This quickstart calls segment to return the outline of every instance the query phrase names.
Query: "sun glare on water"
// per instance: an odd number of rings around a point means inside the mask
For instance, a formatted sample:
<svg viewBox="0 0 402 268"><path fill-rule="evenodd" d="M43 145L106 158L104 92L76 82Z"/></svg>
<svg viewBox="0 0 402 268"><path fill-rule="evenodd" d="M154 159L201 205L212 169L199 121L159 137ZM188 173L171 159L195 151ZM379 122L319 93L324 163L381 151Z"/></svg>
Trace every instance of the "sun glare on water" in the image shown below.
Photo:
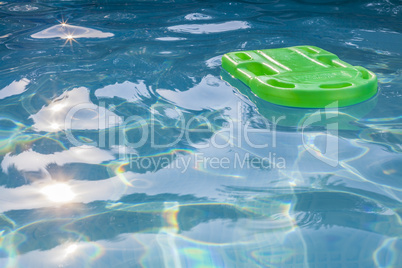
<svg viewBox="0 0 402 268"><path fill-rule="evenodd" d="M75 194L67 184L61 183L56 183L58 184L49 185L45 187L41 190L41 193L45 195L47 199L53 202L62 203L68 202L73 200L76 195Z"/></svg>

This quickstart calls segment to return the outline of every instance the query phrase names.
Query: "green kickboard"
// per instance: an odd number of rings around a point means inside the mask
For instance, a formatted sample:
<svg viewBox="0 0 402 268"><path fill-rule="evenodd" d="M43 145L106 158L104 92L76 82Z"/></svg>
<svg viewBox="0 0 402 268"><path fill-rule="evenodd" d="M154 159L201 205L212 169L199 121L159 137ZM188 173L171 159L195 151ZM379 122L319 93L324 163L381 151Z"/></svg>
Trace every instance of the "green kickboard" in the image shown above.
<svg viewBox="0 0 402 268"><path fill-rule="evenodd" d="M272 103L285 106L309 108L323 108L337 101L337 106L342 107L359 103L369 99L377 93L377 78L375 74L361 66L353 66L339 59L336 55L317 47L311 46L297 46L293 47L261 50L231 52L224 55L222 59L222 66L227 72L247 85L260 98Z"/></svg>

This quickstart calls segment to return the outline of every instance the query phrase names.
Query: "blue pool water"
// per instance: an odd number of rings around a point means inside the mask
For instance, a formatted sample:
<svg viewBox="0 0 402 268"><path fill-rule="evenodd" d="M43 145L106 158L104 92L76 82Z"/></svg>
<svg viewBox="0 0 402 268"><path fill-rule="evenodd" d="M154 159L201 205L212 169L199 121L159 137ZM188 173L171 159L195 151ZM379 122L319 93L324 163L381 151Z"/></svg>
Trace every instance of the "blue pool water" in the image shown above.
<svg viewBox="0 0 402 268"><path fill-rule="evenodd" d="M1 1L0 7L0 267L338 267L402 267L402 139L401 135L402 95L402 6L395 0L347 1L321 1L305 0L283 1L104 1ZM336 54L346 62L367 68L378 75L379 93L369 101L345 108L328 107L320 110L287 108L270 104L257 98L241 83L221 69L221 55L232 51L276 48L299 45L317 46Z"/></svg>

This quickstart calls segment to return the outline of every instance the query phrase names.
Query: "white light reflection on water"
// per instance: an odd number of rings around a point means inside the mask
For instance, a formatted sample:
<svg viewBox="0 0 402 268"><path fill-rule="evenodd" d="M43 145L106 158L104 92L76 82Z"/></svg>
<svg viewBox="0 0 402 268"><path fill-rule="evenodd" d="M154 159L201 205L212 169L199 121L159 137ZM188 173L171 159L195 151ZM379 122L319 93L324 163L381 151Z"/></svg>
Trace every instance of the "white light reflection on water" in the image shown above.
<svg viewBox="0 0 402 268"><path fill-rule="evenodd" d="M31 149L15 155L9 153L2 159L1 165L3 172L8 173L9 168L13 167L20 171L46 171L47 166L53 163L61 166L70 163L76 163L99 164L105 161L116 159L111 152L94 147L87 146L89 147L73 147L67 150L50 154L43 154L36 152Z"/></svg>
<svg viewBox="0 0 402 268"><path fill-rule="evenodd" d="M136 83L126 81L122 83L114 83L116 84L106 86L95 91L95 96L99 98L111 98L116 97L124 99L130 102L141 101L139 100L150 98L151 96L146 85L142 79Z"/></svg>
<svg viewBox="0 0 402 268"><path fill-rule="evenodd" d="M81 38L106 38L114 36L114 33L104 32L86 27L76 26L71 25L64 23L59 24L61 25L55 25L30 36L33 38L42 39L53 38L72 39L72 38L76 39Z"/></svg>
<svg viewBox="0 0 402 268"><path fill-rule="evenodd" d="M30 116L34 121L33 128L38 131L56 132L61 130L74 129L100 129L117 125L122 121L120 117L115 114L104 107L98 106L90 101L89 90L83 87L79 87L65 92L58 97L54 99L48 105L43 107L36 113ZM108 125L107 126L101 123L108 121ZM115 120L109 122L108 118L112 118Z"/></svg>
<svg viewBox="0 0 402 268"><path fill-rule="evenodd" d="M250 28L251 27L248 22L242 21L230 21L222 23L200 24L189 24L179 25L168 27L168 31L169 30L173 32L183 33L200 34L205 34L218 33L237 30Z"/></svg>
<svg viewBox="0 0 402 268"><path fill-rule="evenodd" d="M9 85L0 90L0 99L3 99L12 96L20 94L26 91L27 90L26 88L30 81L29 79L24 78L18 81L14 81Z"/></svg>
<svg viewBox="0 0 402 268"><path fill-rule="evenodd" d="M31 267L32 262L34 262L42 267L79 267L85 262L89 267L100 258L104 255L104 249L102 245L104 241L100 241L99 243L84 240L82 241L60 241L61 244L51 249L34 251L21 254L18 261L10 262L7 268L18 267ZM12 237L12 234L7 235Z"/></svg>
<svg viewBox="0 0 402 268"><path fill-rule="evenodd" d="M0 195L4 201L0 206L0 213L13 210L32 209L54 207L64 203L74 202L75 203L87 204L96 201L108 200L111 201L117 201L125 195L134 193L140 190L148 189L152 188L153 183L143 179L132 172L126 172L122 175L129 181L129 186L121 180L121 174L110 178L98 181L75 180L74 177L60 176L50 179L37 180L28 185L24 185L19 187L13 188L0 187Z"/></svg>
<svg viewBox="0 0 402 268"><path fill-rule="evenodd" d="M161 250L162 251L164 263L166 267L175 267L179 268L182 267L180 260L179 249L175 242L176 238L176 234L178 233L179 229L177 218L177 214L179 213L179 202L164 202L164 209L162 215L165 222L164 224L165 226L161 228L158 235L156 235L156 239Z"/></svg>
<svg viewBox="0 0 402 268"><path fill-rule="evenodd" d="M53 202L60 203L64 203L68 202L73 201L76 195L68 184L62 183L56 183L54 184L48 185L43 188L42 187L41 193L46 196L47 199Z"/></svg>
<svg viewBox="0 0 402 268"><path fill-rule="evenodd" d="M206 75L198 84L184 92L178 92L170 90L158 89L157 92L159 94L164 98L183 108L194 110L213 109L221 109L227 107L232 107L236 105L238 99L233 94L233 89L225 85L225 82L220 79L211 75ZM197 102L193 102L194 96L197 96Z"/></svg>
<svg viewBox="0 0 402 268"><path fill-rule="evenodd" d="M76 244L72 244L68 246L65 251L65 257L69 256L69 255L73 254L77 251L78 247L78 245Z"/></svg>

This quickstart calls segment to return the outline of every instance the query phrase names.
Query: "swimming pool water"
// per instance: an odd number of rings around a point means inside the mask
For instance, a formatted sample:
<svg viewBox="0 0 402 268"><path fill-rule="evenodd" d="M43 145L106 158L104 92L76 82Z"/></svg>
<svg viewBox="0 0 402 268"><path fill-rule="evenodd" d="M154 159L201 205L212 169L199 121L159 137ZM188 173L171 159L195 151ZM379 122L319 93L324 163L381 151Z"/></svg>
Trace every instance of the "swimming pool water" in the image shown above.
<svg viewBox="0 0 402 268"><path fill-rule="evenodd" d="M402 94L402 7L398 1L388 0L366 1L315 1L311 0L277 1L104 1L2 1L0 5L0 267L387 267L402 267L402 140L401 136ZM233 51L276 48L298 45L317 46L336 54L350 64L365 67L378 75L380 93L364 103L338 109L335 104L322 110L288 108L268 103L251 94L248 88L221 69L221 55Z"/></svg>

